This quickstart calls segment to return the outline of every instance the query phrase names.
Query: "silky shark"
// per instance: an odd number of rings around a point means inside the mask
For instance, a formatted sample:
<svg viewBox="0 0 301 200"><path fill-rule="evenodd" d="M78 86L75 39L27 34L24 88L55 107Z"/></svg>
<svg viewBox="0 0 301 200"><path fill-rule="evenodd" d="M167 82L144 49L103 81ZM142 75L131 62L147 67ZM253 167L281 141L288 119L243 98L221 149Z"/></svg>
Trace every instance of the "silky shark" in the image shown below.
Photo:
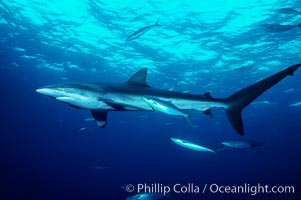
<svg viewBox="0 0 301 200"><path fill-rule="evenodd" d="M209 92L202 95L191 94L154 88L148 85L146 80L147 76L147 68L144 68L135 73L129 80L123 83L104 83L82 82L76 82L57 84L44 87L37 89L37 92L47 96L52 97L73 107L77 108L90 110L94 119L100 127L104 127L107 123L107 116L110 111L155 111L144 99L146 97L151 97L159 100L163 102L169 102L170 107L179 110L187 110L204 113L210 115L213 108L220 108L224 109L231 125L240 135L244 134L243 122L241 117L241 113L243 109L259 96L267 90L289 75L293 75L296 70L301 66L301 64L297 64L291 66L252 85L238 91L226 98L215 98L211 96Z"/></svg>
<svg viewBox="0 0 301 200"><path fill-rule="evenodd" d="M259 25L264 28L266 32L275 33L280 32L284 32L297 28L301 28L301 23L294 25L290 25L274 24L265 24Z"/></svg>

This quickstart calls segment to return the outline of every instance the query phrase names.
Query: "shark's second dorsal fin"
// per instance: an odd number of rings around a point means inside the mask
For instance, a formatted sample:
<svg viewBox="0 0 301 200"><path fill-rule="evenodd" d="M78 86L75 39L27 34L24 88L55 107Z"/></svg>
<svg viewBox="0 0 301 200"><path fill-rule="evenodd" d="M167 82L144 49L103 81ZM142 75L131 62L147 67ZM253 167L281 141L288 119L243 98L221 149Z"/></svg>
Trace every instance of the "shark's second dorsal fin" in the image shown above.
<svg viewBox="0 0 301 200"><path fill-rule="evenodd" d="M127 83L141 86L148 87L149 87L146 82L147 74L147 68L143 68L141 69L132 76L127 82Z"/></svg>
<svg viewBox="0 0 301 200"><path fill-rule="evenodd" d="M211 93L209 92L207 92L202 95L209 98L212 98Z"/></svg>

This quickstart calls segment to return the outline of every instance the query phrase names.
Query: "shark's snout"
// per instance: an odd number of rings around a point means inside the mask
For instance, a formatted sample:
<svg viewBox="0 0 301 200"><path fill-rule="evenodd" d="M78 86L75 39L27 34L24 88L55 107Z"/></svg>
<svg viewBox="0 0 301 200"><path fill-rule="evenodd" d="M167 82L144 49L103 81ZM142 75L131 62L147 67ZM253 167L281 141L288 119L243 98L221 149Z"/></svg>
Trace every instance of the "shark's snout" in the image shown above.
<svg viewBox="0 0 301 200"><path fill-rule="evenodd" d="M58 91L59 90L48 88L38 88L40 89L36 89L36 93L37 92L44 95L52 97L56 97L59 96Z"/></svg>
<svg viewBox="0 0 301 200"><path fill-rule="evenodd" d="M37 92L41 94L45 95L49 93L49 89L43 88L38 88L40 89L36 89L36 93Z"/></svg>

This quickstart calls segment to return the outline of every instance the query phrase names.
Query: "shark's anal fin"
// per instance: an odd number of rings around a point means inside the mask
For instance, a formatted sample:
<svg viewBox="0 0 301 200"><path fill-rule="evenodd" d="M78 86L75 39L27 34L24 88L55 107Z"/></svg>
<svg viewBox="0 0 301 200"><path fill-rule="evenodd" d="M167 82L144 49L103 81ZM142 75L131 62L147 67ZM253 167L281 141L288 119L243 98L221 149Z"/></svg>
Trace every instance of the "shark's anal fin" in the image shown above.
<svg viewBox="0 0 301 200"><path fill-rule="evenodd" d="M213 117L211 110L212 109L208 109L204 111L204 114L209 115L212 119Z"/></svg>
<svg viewBox="0 0 301 200"><path fill-rule="evenodd" d="M145 87L150 87L147 84L146 80L147 78L147 68L142 68L142 69L135 73L126 83L127 83L131 84Z"/></svg>
<svg viewBox="0 0 301 200"><path fill-rule="evenodd" d="M97 125L101 127L102 128L104 128L106 126L107 122L107 115L109 111L103 110L91 110L91 113L93 117L97 123Z"/></svg>

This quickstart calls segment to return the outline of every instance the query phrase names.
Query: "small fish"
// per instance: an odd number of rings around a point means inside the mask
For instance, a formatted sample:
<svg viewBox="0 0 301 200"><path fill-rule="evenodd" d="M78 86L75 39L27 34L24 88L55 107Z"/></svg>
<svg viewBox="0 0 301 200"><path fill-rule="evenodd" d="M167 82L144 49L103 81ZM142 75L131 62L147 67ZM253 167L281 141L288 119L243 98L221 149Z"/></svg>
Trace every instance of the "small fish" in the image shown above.
<svg viewBox="0 0 301 200"><path fill-rule="evenodd" d="M215 151L211 149L198 145L182 139L176 138L170 138L175 144L176 142L176 144L181 146L192 150L199 151L208 152L215 153Z"/></svg>
<svg viewBox="0 0 301 200"><path fill-rule="evenodd" d="M155 24L143 27L144 28L141 28L130 35L126 38L126 41L130 41L138 38L150 30L155 27L162 26L158 23L159 21L159 19L158 19Z"/></svg>
<svg viewBox="0 0 301 200"><path fill-rule="evenodd" d="M18 47L14 47L16 48L12 48L17 51L23 52L27 51L25 49Z"/></svg>
<svg viewBox="0 0 301 200"><path fill-rule="evenodd" d="M233 69L235 71L243 71L252 69L252 67L248 66L244 66L246 67L241 67Z"/></svg>
<svg viewBox="0 0 301 200"><path fill-rule="evenodd" d="M149 193L141 193L143 194L138 194L131 196L125 199L128 200L156 200L161 199L165 197L163 194Z"/></svg>
<svg viewBox="0 0 301 200"><path fill-rule="evenodd" d="M301 23L297 25L288 25L272 24L263 24L260 26L264 27L267 32L275 33L276 32L283 32L288 31L290 30L299 27L297 28L301 28Z"/></svg>
<svg viewBox="0 0 301 200"><path fill-rule="evenodd" d="M283 92L288 92L286 93L290 92L294 92L295 90L295 88L291 88L286 90Z"/></svg>
<svg viewBox="0 0 301 200"><path fill-rule="evenodd" d="M94 118L85 118L85 121L94 121Z"/></svg>
<svg viewBox="0 0 301 200"><path fill-rule="evenodd" d="M190 112L186 112L186 110L182 110L173 105L171 102L165 101L159 99L148 97L142 97L146 104L152 108L155 111L170 115L184 116L187 120L189 124L191 127L195 127L191 122L189 118L192 111Z"/></svg>
<svg viewBox="0 0 301 200"><path fill-rule="evenodd" d="M181 81L177 81L174 85L175 86L173 86L168 90L172 91L175 91L176 89L179 85Z"/></svg>
<svg viewBox="0 0 301 200"><path fill-rule="evenodd" d="M291 8L282 8L280 9L276 9L275 11L280 13L287 14L297 14L301 15L301 12L298 11Z"/></svg>
<svg viewBox="0 0 301 200"><path fill-rule="evenodd" d="M251 148L263 146L263 144L257 142L251 141L224 141L226 142L222 142L222 144L228 147L235 148Z"/></svg>
<svg viewBox="0 0 301 200"><path fill-rule="evenodd" d="M77 130L79 131L83 131L88 129L90 127L82 127Z"/></svg>
<svg viewBox="0 0 301 200"><path fill-rule="evenodd" d="M289 106L293 107L300 106L301 106L301 102L297 102L297 103L290 104Z"/></svg>

